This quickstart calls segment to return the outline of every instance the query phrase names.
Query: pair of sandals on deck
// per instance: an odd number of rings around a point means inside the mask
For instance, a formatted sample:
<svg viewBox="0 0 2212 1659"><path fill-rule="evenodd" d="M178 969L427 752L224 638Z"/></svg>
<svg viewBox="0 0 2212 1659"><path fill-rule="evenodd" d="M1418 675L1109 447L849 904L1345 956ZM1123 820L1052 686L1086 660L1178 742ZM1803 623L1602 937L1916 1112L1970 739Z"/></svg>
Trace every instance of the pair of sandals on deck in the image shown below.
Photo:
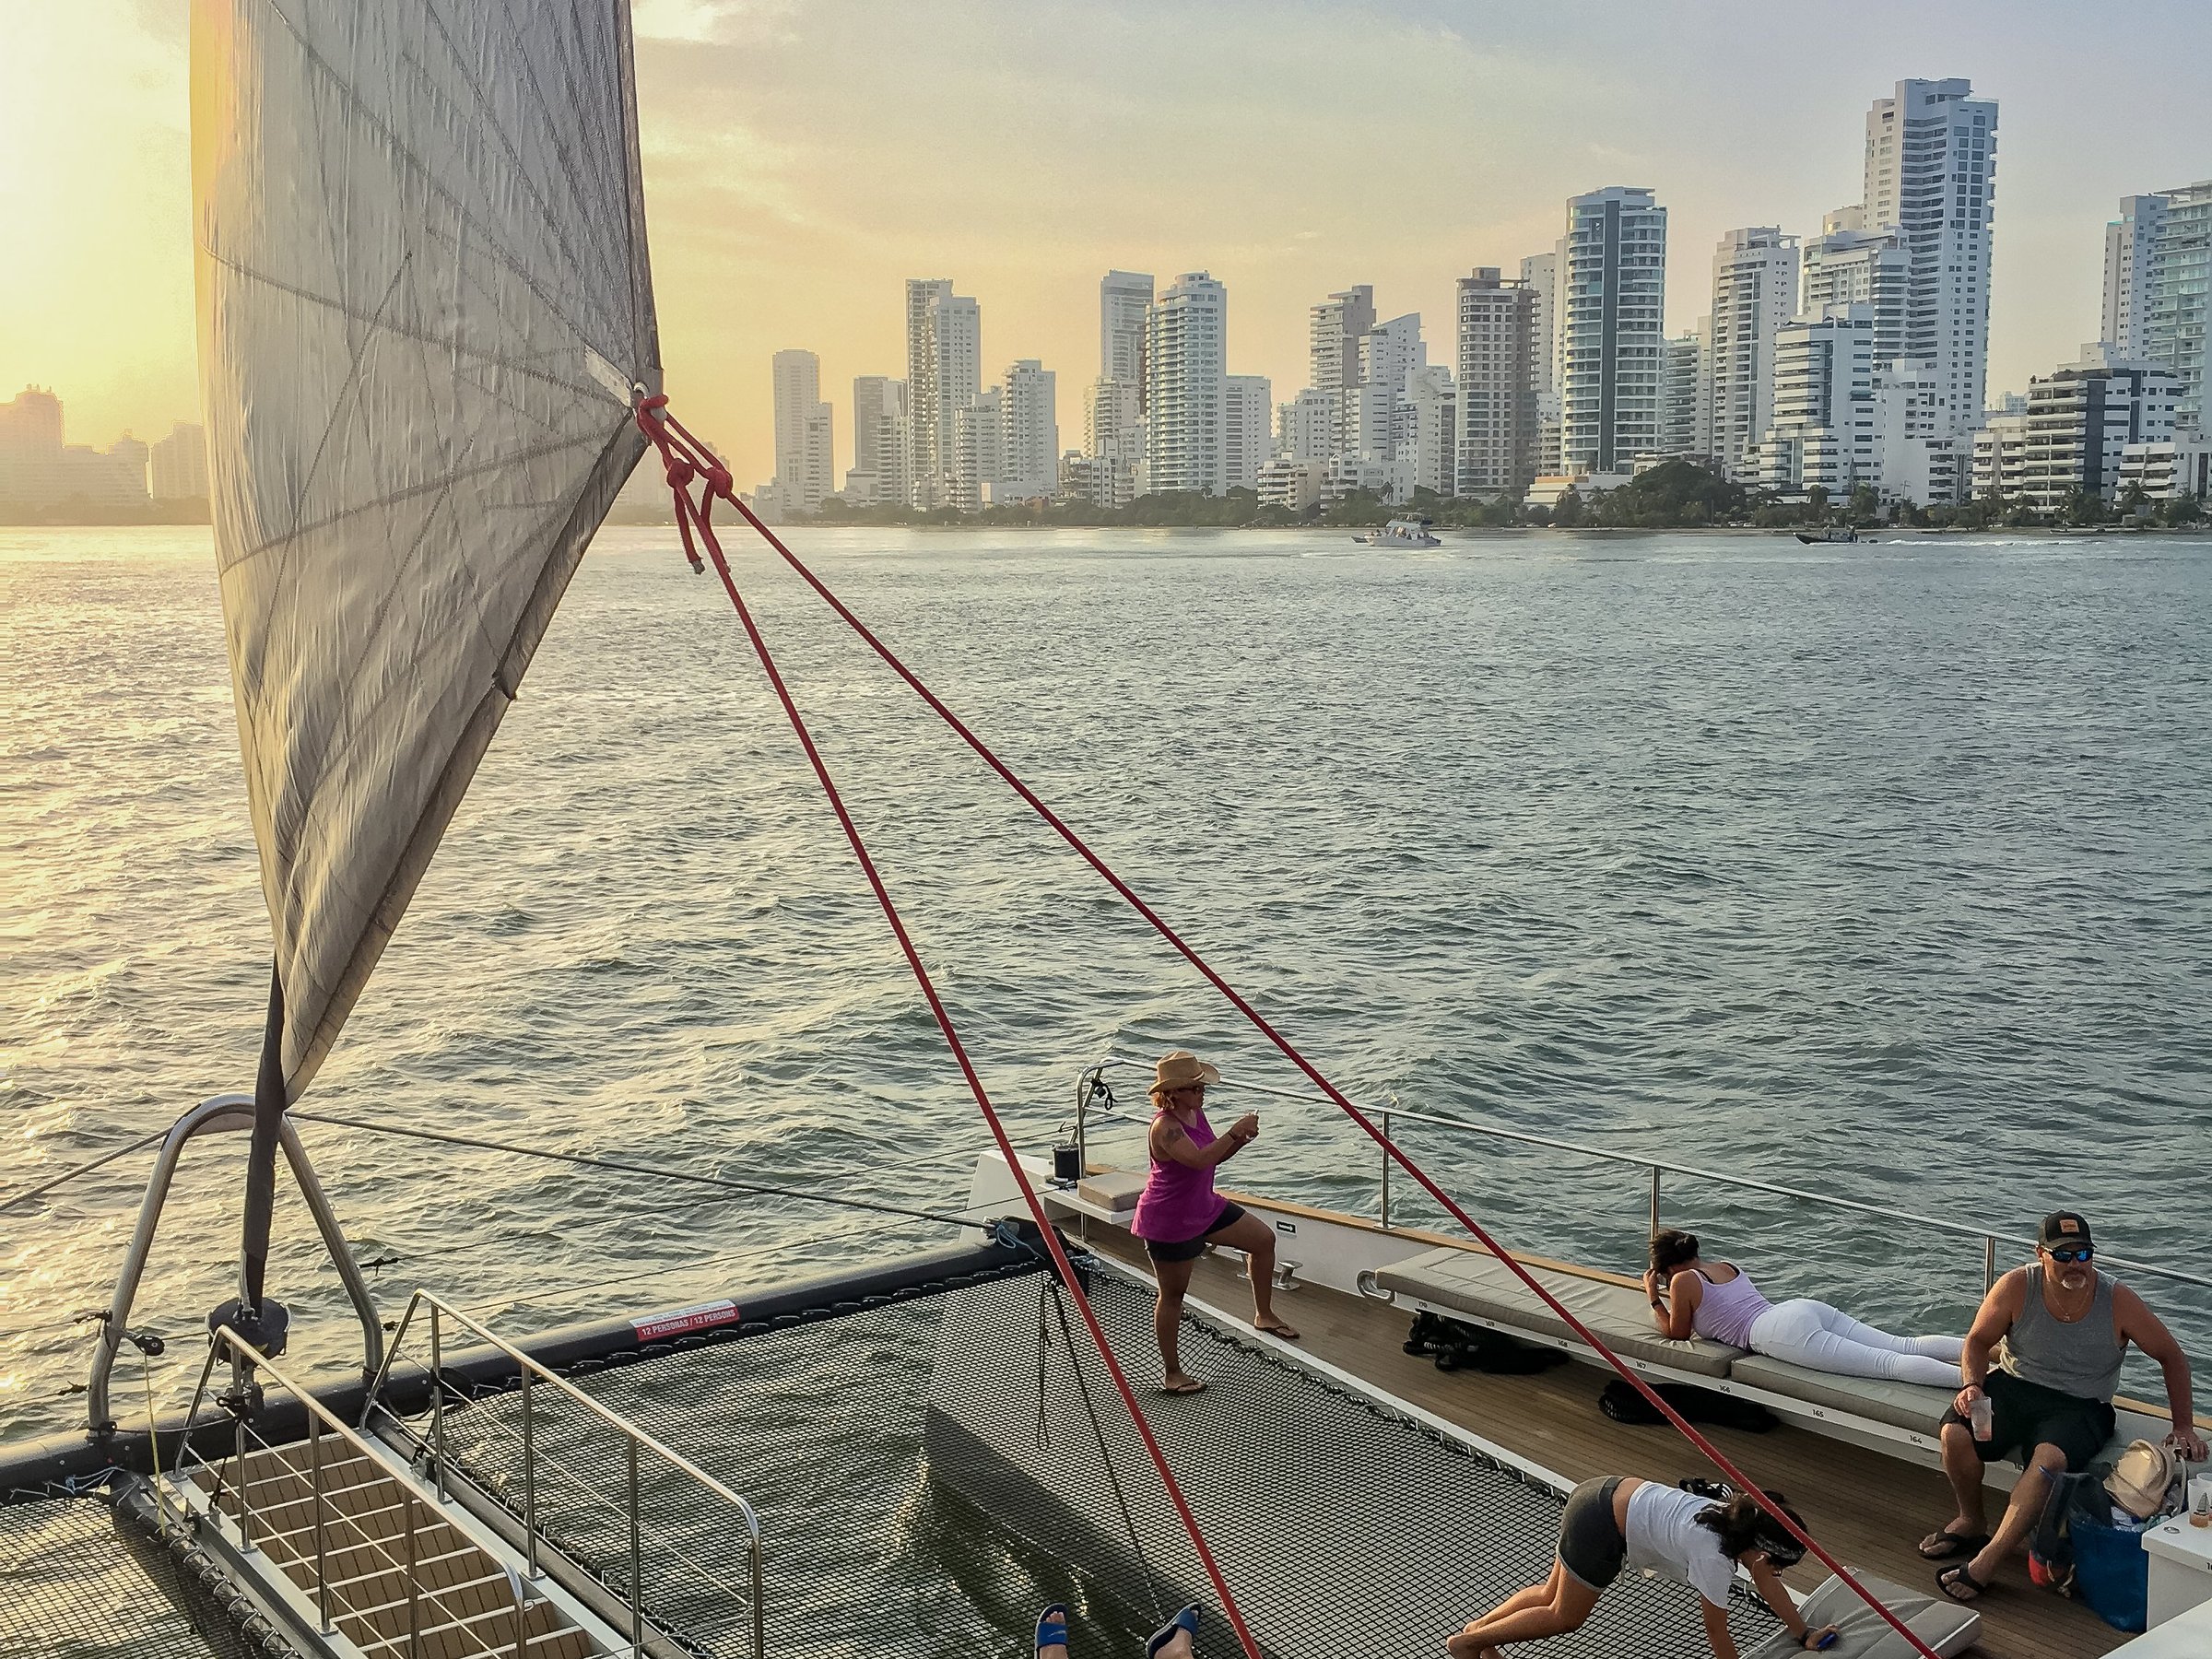
<svg viewBox="0 0 2212 1659"><path fill-rule="evenodd" d="M1194 1645L1200 1616L1197 1605L1186 1606L1147 1640L1145 1649L1146 1659L1194 1659ZM1067 1659L1069 1612L1064 1604L1052 1604L1038 1618L1035 1633L1035 1653L1038 1659Z"/></svg>
<svg viewBox="0 0 2212 1659"><path fill-rule="evenodd" d="M1971 1571L1971 1559L1991 1542L1990 1535L1955 1532L1948 1525L1921 1540L1916 1551L1928 1561L1951 1563L1939 1569L1936 1576L1937 1589L1949 1600L1963 1605L1977 1602L1993 1585L1976 1578Z"/></svg>

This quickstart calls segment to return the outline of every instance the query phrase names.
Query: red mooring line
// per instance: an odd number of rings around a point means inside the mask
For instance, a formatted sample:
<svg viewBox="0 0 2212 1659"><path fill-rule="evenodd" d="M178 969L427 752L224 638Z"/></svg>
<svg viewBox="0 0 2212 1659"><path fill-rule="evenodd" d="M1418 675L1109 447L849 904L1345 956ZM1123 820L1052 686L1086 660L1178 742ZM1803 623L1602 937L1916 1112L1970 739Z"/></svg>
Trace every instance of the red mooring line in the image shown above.
<svg viewBox="0 0 2212 1659"><path fill-rule="evenodd" d="M692 503L688 487L694 476L702 481L705 500L725 500L763 539L900 678L1068 845L1256 1029L1480 1243L1731 1481L1847 1585L1924 1659L1941 1659L1925 1642L1548 1290L1192 947L966 724L735 494L728 473L697 438L666 412L663 395L642 401L638 424L661 452L676 499L687 555L700 569L691 535L696 524L859 857L934 1010L1065 1276L1069 1271L1055 1235L952 1028L796 712L735 587L708 518L712 507ZM1248 1635L1135 1400L1082 1294L1071 1282L1078 1305L1241 1637L1253 1659Z"/></svg>
<svg viewBox="0 0 2212 1659"><path fill-rule="evenodd" d="M735 502L725 468L700 465L694 439L694 456L679 457L649 422L649 411L665 407L665 398L654 398L640 406L639 424L662 450L675 495L687 553L697 569L700 544L713 566L947 1042L1042 1236L1063 1284L1067 1288L1189 1537L1247 1659L1264 1659L1232 1594L1171 1469L1042 1205L826 765L755 620L739 592L710 520L711 509L692 503L687 489L691 476L703 477L712 490Z"/></svg>

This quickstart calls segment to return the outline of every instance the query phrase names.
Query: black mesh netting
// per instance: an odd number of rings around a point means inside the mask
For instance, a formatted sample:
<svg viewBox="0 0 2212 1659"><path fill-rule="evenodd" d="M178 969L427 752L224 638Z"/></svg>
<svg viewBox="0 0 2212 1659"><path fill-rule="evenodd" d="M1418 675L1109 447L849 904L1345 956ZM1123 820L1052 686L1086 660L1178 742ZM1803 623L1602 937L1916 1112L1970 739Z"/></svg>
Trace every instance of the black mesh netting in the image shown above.
<svg viewBox="0 0 2212 1659"><path fill-rule="evenodd" d="M577 1374L577 1385L751 1500L762 1528L766 1652L776 1659L996 1659L1028 1653L1035 1610L1055 1598L1077 1609L1074 1659L1131 1654L1134 1641L1185 1601L1213 1603L1194 1552L1072 1307L1045 1277L1032 1275L960 1288ZM1143 1395L1149 1418L1255 1635L1281 1659L1431 1657L1459 1623L1548 1573L1562 1500L1551 1489L1382 1402L1241 1342L1192 1314L1183 1359L1210 1387L1191 1399ZM51 1502L0 1512L0 1571L7 1572L0 1653L203 1653L175 1561L155 1543L124 1545L100 1508ZM744 1659L752 1653L752 1598L744 1526L727 1504L647 1458L640 1467L639 1589L653 1621L703 1659ZM533 1390L536 1512L543 1533L625 1597L631 1584L624 1438L554 1389ZM1699 1659L1707 1652L1693 1592L1661 1581L1624 1578L1581 1632L1529 1650L1542 1659L1603 1655ZM450 1401L444 1427L453 1466L521 1511L521 1396ZM1135 1378L1152 1377L1150 1288L1101 1263L1089 1282L1108 1337ZM1776 1627L1741 1594L1732 1618L1743 1648ZM1236 1651L1217 1612L1199 1650L1209 1659ZM167 1574L170 1594L157 1594L145 1573Z"/></svg>
<svg viewBox="0 0 2212 1659"><path fill-rule="evenodd" d="M794 1657L1023 1654L1041 1602L1064 1597L1079 1608L1076 1659L1122 1653L1185 1601L1213 1602L1196 1559L1077 1315L1045 1277L1002 1281L579 1377L580 1385L751 1500L764 1530L767 1652ZM1256 1636L1283 1657L1433 1655L1459 1623L1549 1572L1561 1502L1559 1493L1384 1406L1248 1347L1193 1315L1184 1360L1210 1387L1192 1399L1146 1398L1149 1418ZM647 1480L641 1580L649 1610L681 1640L714 1659L750 1653L749 1598L741 1535L695 1486ZM537 1493L540 1524L619 1590L627 1582L628 1520L606 1500L627 1481L618 1440L546 1406L541 1390L535 1432L567 1472ZM1707 1653L1694 1592L1662 1581L1624 1578L1581 1632L1532 1650L1548 1659L1598 1654L1693 1659ZM451 1414L446 1430L464 1465L512 1501L519 1463L519 1403L506 1394ZM1101 1265L1091 1294L1111 1342L1135 1377L1152 1375L1149 1288ZM1747 1594L1733 1619L1746 1649L1775 1625ZM1225 1622L1216 1618L1205 1654L1234 1653Z"/></svg>
<svg viewBox="0 0 2212 1659"><path fill-rule="evenodd" d="M268 1650L247 1634L218 1591L147 1530L112 1511L103 1497L53 1499L0 1507L0 1652L15 1659L91 1659L98 1655L132 1655L138 1659L258 1659Z"/></svg>

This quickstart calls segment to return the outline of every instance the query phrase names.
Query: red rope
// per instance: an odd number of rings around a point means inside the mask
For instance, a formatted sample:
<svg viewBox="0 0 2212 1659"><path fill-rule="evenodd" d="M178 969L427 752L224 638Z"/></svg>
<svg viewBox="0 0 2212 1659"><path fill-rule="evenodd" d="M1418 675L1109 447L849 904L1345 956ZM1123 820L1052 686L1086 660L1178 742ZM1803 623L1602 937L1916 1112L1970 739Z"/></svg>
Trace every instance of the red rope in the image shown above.
<svg viewBox="0 0 2212 1659"><path fill-rule="evenodd" d="M1156 1439L1030 1178L914 945L755 619L739 593L711 522L711 500L719 493L757 526L759 523L729 489L729 473L716 462L701 465L702 446L665 413L665 395L645 399L638 411L639 426L661 451L675 497L688 558L702 570L693 539L694 530L735 607L746 632L946 1041L1046 1243L1062 1283L1066 1286L1248 1659L1263 1658ZM707 477L711 490L704 503L693 503L687 487L694 475ZM673 427L694 453L679 454L665 428Z"/></svg>
<svg viewBox="0 0 2212 1659"><path fill-rule="evenodd" d="M1432 1196L1479 1243L1501 1263L1584 1343L1629 1383L1727 1478L1735 1488L1750 1495L1764 1512L1850 1588L1924 1659L1940 1659L1934 1650L1865 1586L1737 1466L1620 1358L1484 1229L1395 1142L1388 1137L1288 1039L1192 947L965 724L804 563L774 534L728 487L728 473L715 463L716 491L740 513L755 531L911 688L1069 846L1292 1064ZM647 399L640 410L639 422L669 462L669 477L677 497L679 524L688 511L696 514L701 528L705 528L705 512L690 503L686 489L677 483L677 472L670 429L696 460L705 447L677 420L665 413L665 397ZM1018 1176L1020 1170L994 1114L985 1101L982 1110ZM1110 1354L1106 1360L1143 1430L1142 1418ZM937 1005L918 960L907 947L918 976L922 977L934 1009ZM940 1022L966 1069L967 1061L948 1026L940 1014ZM1022 1188L1043 1226L1041 1210L1023 1176ZM1155 1460L1164 1478L1171 1478L1155 1445ZM970 1070L971 1083L982 1102L982 1088ZM719 569L722 563L719 547L711 541L710 545ZM1093 1322L1093 1333L1104 1353L1104 1337ZM646 410L659 410L660 421L648 422ZM1184 1518L1197 1542L1196 1527L1185 1510ZM817 761L817 769L828 788L829 779ZM888 912L889 902L878 886L878 894ZM848 830L865 864L866 856ZM1244 1626L1230 1614L1241 1635ZM687 553L690 551L689 535L686 532ZM798 716L785 702L795 723ZM1147 1445L1153 1445L1148 1432L1145 1430ZM1217 1577L1216 1587L1227 1594Z"/></svg>

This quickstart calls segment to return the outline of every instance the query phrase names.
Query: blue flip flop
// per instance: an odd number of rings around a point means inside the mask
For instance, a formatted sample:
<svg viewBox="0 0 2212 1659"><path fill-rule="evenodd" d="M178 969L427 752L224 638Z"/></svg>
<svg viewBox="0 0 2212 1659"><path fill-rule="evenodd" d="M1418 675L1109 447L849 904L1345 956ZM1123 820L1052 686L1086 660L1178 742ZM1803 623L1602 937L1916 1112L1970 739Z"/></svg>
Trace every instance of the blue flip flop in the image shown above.
<svg viewBox="0 0 2212 1659"><path fill-rule="evenodd" d="M1187 1633L1195 1641L1199 1620L1199 1608L1195 1604L1184 1607L1170 1621L1148 1639L1145 1651L1147 1659L1153 1659L1180 1633Z"/></svg>
<svg viewBox="0 0 2212 1659"><path fill-rule="evenodd" d="M1040 1653L1048 1646L1065 1647L1068 1644L1067 1610L1063 1604L1051 1604L1040 1614L1035 1630L1035 1650Z"/></svg>

